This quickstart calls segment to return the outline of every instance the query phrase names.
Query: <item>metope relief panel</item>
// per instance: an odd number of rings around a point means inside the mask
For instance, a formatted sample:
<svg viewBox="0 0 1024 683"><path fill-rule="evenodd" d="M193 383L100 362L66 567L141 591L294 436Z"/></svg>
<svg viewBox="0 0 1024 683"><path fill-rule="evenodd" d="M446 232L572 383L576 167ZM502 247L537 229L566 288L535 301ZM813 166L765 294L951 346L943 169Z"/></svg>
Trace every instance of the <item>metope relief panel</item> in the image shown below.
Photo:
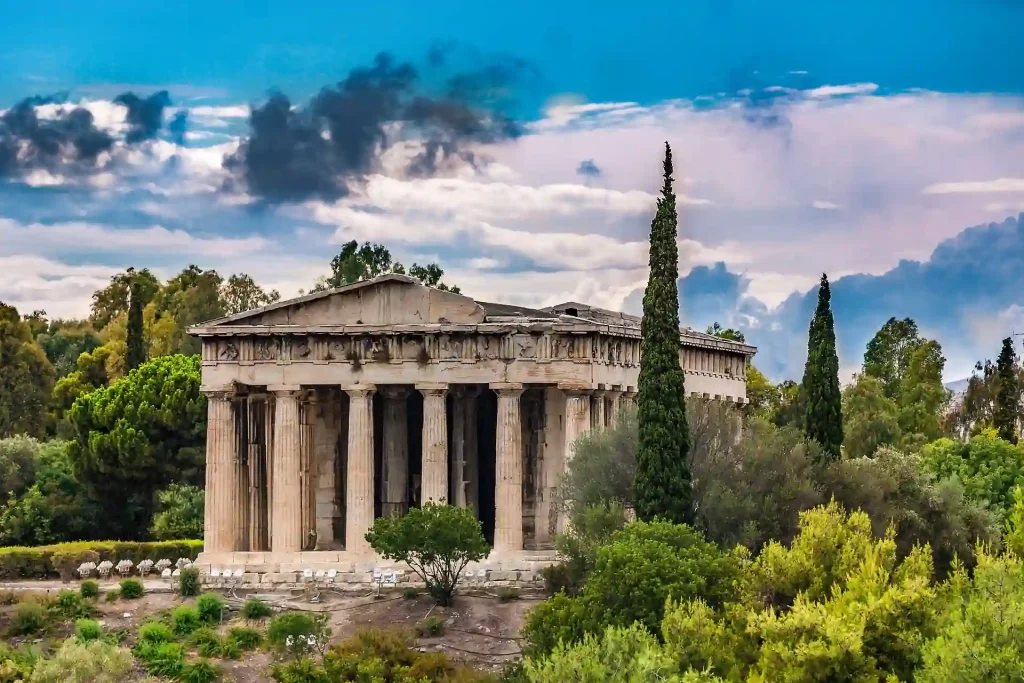
<svg viewBox="0 0 1024 683"><path fill-rule="evenodd" d="M282 360L299 361L310 361L314 358L313 353L312 340L307 337L293 337L283 341L282 350L284 351Z"/></svg>
<svg viewBox="0 0 1024 683"><path fill-rule="evenodd" d="M254 339L253 344L253 360L257 362L277 361L281 359L281 339L274 337L259 337Z"/></svg>

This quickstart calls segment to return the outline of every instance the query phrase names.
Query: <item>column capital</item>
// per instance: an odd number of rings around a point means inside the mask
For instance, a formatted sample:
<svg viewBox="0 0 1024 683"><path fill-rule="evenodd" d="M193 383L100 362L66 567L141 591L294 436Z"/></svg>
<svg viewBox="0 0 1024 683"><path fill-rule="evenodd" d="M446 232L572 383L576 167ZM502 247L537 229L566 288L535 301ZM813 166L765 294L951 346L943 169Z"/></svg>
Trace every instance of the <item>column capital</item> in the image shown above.
<svg viewBox="0 0 1024 683"><path fill-rule="evenodd" d="M382 385L379 390L383 397L387 399L398 400L403 400L408 397L412 390L407 385Z"/></svg>
<svg viewBox="0 0 1024 683"><path fill-rule="evenodd" d="M377 389L376 385L372 384L359 384L355 385L345 386L340 387L352 398L359 397L364 397L372 395Z"/></svg>
<svg viewBox="0 0 1024 683"><path fill-rule="evenodd" d="M224 400L232 399L240 395L237 386L232 384L218 386L212 385L204 385L200 387L201 392L209 398L214 398Z"/></svg>
<svg viewBox="0 0 1024 683"><path fill-rule="evenodd" d="M294 396L304 391L300 385L269 385L267 388L268 391L276 396L280 396L285 395L290 396Z"/></svg>
<svg viewBox="0 0 1024 683"><path fill-rule="evenodd" d="M579 383L560 382L557 387L569 396L588 396L592 394L594 390L590 385Z"/></svg>
<svg viewBox="0 0 1024 683"><path fill-rule="evenodd" d="M498 382L488 384L488 387L500 396L518 396L522 394L524 390L524 385L521 383Z"/></svg>
<svg viewBox="0 0 1024 683"><path fill-rule="evenodd" d="M425 395L445 395L449 387L448 383L415 383L415 389Z"/></svg>

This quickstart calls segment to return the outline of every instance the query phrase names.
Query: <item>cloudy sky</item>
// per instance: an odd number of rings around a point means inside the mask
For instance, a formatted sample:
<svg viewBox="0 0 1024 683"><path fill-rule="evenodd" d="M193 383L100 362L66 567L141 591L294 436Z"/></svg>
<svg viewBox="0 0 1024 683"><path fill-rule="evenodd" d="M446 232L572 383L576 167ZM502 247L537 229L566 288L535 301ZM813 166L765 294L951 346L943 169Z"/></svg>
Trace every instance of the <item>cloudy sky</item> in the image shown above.
<svg viewBox="0 0 1024 683"><path fill-rule="evenodd" d="M1013 0L924 0L843 2L714 0L640 3L521 2L500 10L470 3L178 2L168 5L55 1L5 10L0 37L0 301L58 316L85 316L91 292L127 266L148 267L166 278L190 262L225 273L245 272L288 297L310 287L345 240L384 242L402 262L437 260L464 292L481 299L541 306L571 299L638 313L646 276L646 245L665 140L673 146L680 214L681 308L685 323L701 328L716 320L742 328L760 349L756 362L775 379L800 378L816 284L823 271L831 278L844 377L856 370L866 341L889 316L911 316L946 350L948 380L966 376L976 359L996 356L1000 338L1024 329L1024 66L1019 52L1024 3Z"/></svg>

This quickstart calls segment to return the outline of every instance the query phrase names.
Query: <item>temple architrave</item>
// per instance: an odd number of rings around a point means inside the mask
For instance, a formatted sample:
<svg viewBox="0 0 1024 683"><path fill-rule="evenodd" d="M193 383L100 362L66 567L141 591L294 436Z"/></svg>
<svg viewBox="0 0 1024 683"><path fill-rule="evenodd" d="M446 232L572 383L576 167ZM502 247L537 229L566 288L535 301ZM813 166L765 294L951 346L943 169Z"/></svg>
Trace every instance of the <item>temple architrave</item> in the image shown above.
<svg viewBox="0 0 1024 683"><path fill-rule="evenodd" d="M484 302L426 286L408 276L391 274L203 323L189 331L202 340L202 385L209 404L206 461L205 549L198 562L204 570L243 569L248 582L295 583L305 568L359 573L380 562L363 538L378 516L403 514L409 507L436 500L473 509L493 547L488 567L519 568L521 573L552 557L553 537L564 523L555 498L560 477L572 455L571 445L582 433L611 424L624 405L635 400L640 364L640 318L571 302L541 310ZM746 403L746 361L757 351L752 347L683 329L680 360L689 394L738 403Z"/></svg>

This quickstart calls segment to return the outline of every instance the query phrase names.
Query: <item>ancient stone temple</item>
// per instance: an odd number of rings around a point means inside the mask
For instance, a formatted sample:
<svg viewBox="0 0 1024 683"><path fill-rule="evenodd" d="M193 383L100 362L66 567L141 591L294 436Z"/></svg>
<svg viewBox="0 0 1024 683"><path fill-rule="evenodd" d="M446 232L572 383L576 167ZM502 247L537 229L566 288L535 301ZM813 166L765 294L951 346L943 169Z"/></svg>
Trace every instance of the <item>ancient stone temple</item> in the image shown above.
<svg viewBox="0 0 1024 683"><path fill-rule="evenodd" d="M610 425L624 404L635 399L640 359L640 319L572 302L542 310L476 301L468 297L424 286L414 278L392 274L204 323L190 331L202 339L202 383L209 400L204 551L200 567L243 569L251 579L290 581L305 568L337 567L347 572L376 560L364 537L376 517L398 514L430 500L468 507L476 513L493 548L492 559L510 566L543 556L563 522L556 499L559 478L572 454L571 444L585 431ZM745 403L745 365L755 348L689 331L681 332L687 392L706 398Z"/></svg>

